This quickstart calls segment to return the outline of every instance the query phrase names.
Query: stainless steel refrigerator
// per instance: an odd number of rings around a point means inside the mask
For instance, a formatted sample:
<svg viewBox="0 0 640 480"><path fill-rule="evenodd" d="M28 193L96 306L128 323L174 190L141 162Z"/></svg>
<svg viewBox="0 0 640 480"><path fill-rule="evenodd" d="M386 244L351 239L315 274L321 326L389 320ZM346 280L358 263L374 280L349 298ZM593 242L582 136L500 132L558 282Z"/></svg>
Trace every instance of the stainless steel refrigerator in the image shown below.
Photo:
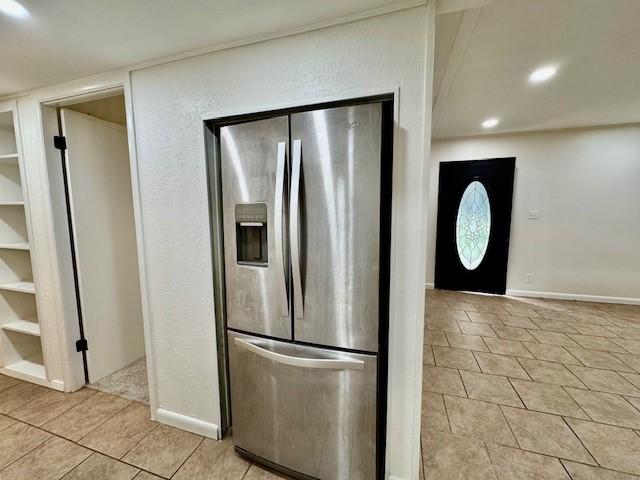
<svg viewBox="0 0 640 480"><path fill-rule="evenodd" d="M384 418L380 404L384 392L381 354L386 341L380 318L386 318L387 281L388 232L388 193L383 185L390 185L384 157L385 102L369 102L361 104L287 113L232 123L218 128L228 352L233 443L240 452L300 478L366 480L376 479Z"/></svg>

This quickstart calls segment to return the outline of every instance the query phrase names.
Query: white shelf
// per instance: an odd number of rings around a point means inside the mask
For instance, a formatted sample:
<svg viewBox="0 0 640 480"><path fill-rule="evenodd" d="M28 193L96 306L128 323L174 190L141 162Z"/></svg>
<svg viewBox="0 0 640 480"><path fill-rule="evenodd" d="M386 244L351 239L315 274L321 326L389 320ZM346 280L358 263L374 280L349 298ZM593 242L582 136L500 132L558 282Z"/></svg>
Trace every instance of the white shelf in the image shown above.
<svg viewBox="0 0 640 480"><path fill-rule="evenodd" d="M40 337L40 328L39 324L35 321L19 320L11 322L1 326L2 329L35 336Z"/></svg>
<svg viewBox="0 0 640 480"><path fill-rule="evenodd" d="M46 373L44 365L40 362L24 359L8 365L1 369L0 372L6 375L48 386L49 383L46 378Z"/></svg>
<svg viewBox="0 0 640 480"><path fill-rule="evenodd" d="M10 154L6 154L0 155L0 164L15 164L17 165L18 158L18 154L16 153L12 153Z"/></svg>
<svg viewBox="0 0 640 480"><path fill-rule="evenodd" d="M35 294L35 287L33 282L14 282L16 283L0 284L0 290L14 291L22 293Z"/></svg>
<svg viewBox="0 0 640 480"><path fill-rule="evenodd" d="M16 125L13 122L13 110L0 112L3 128L0 149L0 275L0 287L0 373L26 381L53 388L63 390L64 384L60 381L48 379L44 359L40 326L37 315L34 281L23 281L33 278L27 227L24 191L22 187L20 169L20 156L17 151L20 143ZM19 292L11 295L5 292Z"/></svg>
<svg viewBox="0 0 640 480"><path fill-rule="evenodd" d="M25 251L30 250L29 244L27 243L0 243L0 251L1 249L12 250L23 250Z"/></svg>

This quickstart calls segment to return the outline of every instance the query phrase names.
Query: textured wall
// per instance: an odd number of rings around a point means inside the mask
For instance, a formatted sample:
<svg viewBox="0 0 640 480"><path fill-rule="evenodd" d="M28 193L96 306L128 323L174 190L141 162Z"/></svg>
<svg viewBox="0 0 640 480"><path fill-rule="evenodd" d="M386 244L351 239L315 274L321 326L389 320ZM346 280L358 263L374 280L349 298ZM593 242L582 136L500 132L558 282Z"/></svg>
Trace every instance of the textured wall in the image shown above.
<svg viewBox="0 0 640 480"><path fill-rule="evenodd" d="M517 157L507 284L507 289L512 290L630 298L640 298L640 256L638 252L640 189L640 126L626 126L574 131L501 136L434 142L432 149L433 164L430 190L427 282L433 282L434 270L439 162L513 156ZM528 210L539 210L539 220L527 219ZM527 272L533 273L533 282L526 283Z"/></svg>
<svg viewBox="0 0 640 480"><path fill-rule="evenodd" d="M367 91L400 89L399 118L395 148L391 341L389 467L395 476L409 479L416 473L414 461L420 398L416 377L420 367L424 272L423 203L424 184L423 137L424 126L425 8L421 7L393 14L136 71L132 73L132 82L136 135L139 158L143 224L151 308L151 339L157 372L158 407L216 424L219 416L209 224L202 118L238 111L248 112L278 105L291 105L361 94Z"/></svg>

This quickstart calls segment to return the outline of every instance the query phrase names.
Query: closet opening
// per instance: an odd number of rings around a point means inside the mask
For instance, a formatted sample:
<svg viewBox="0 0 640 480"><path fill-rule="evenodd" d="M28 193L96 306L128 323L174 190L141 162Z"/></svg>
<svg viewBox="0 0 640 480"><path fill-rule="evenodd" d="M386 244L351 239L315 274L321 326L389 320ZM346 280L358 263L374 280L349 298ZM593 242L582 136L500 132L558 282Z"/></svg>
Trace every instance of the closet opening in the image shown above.
<svg viewBox="0 0 640 480"><path fill-rule="evenodd" d="M149 395L133 203L125 99L121 88L88 96L43 104L42 111L48 175L54 220L57 259L60 275L65 321L75 338L68 340L77 375L72 390L85 386L149 405Z"/></svg>

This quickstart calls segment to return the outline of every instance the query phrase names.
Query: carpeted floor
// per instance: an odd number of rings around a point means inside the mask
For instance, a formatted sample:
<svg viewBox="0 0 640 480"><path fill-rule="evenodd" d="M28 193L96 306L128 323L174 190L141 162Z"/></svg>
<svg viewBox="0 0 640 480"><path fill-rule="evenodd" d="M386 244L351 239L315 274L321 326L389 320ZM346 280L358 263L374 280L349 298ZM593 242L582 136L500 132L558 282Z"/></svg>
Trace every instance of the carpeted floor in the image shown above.
<svg viewBox="0 0 640 480"><path fill-rule="evenodd" d="M149 393L147 372L145 356L126 367L106 377L95 383L86 385L90 388L149 405Z"/></svg>

